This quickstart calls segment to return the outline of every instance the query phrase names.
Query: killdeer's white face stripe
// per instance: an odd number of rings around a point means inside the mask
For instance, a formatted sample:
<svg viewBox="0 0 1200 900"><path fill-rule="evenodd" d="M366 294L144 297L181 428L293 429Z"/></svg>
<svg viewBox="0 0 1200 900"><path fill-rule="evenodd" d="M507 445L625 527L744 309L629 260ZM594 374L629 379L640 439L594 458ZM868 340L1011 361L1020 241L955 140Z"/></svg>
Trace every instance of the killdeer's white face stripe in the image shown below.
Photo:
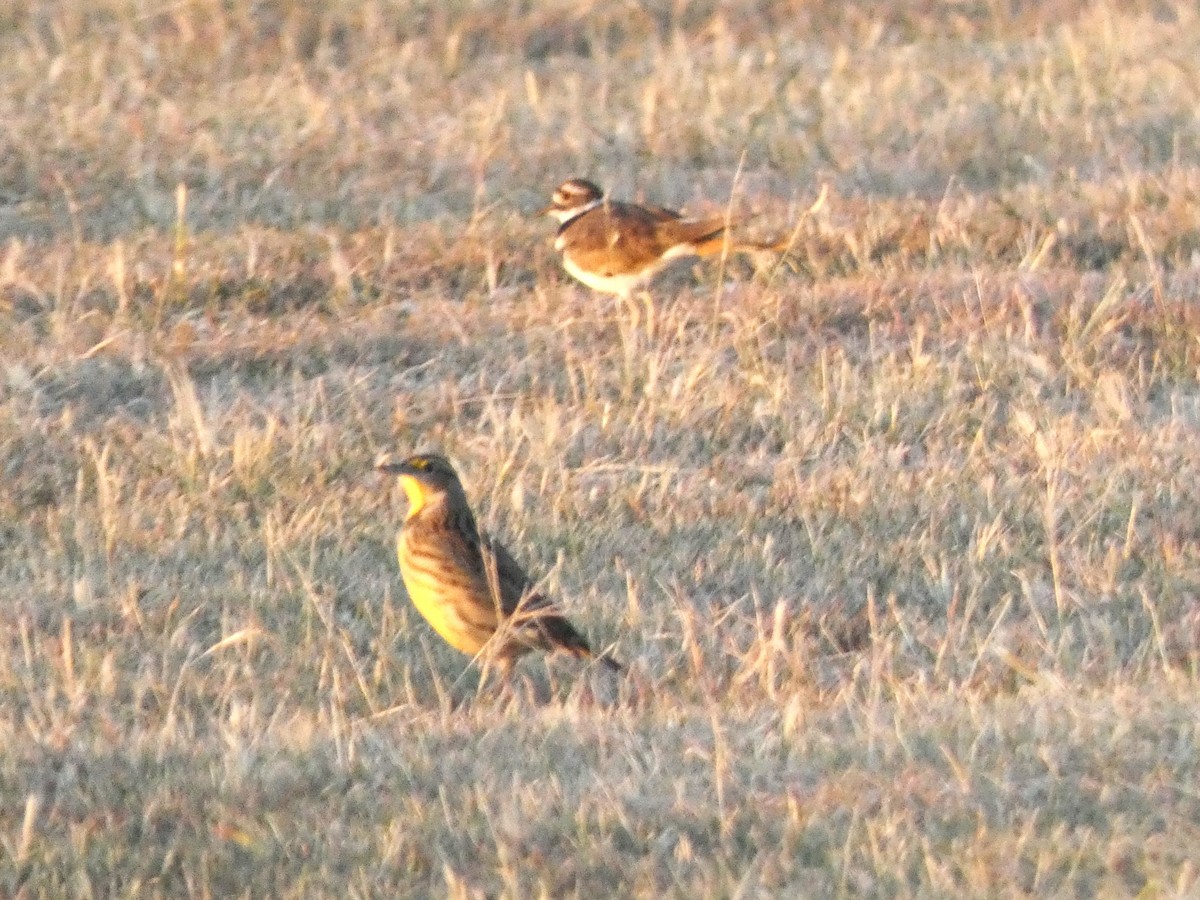
<svg viewBox="0 0 1200 900"><path fill-rule="evenodd" d="M554 217L563 225L575 218L594 209L603 203L603 198L596 198L582 205L571 207L560 207L557 195L555 196L555 207L548 213Z"/></svg>

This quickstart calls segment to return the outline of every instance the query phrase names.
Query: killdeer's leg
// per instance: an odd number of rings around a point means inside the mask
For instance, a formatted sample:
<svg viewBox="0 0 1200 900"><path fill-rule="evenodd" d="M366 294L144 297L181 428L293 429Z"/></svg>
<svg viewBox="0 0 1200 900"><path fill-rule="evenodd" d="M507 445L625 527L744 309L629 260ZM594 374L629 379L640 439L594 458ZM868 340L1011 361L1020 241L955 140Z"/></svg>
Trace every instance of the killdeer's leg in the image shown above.
<svg viewBox="0 0 1200 900"><path fill-rule="evenodd" d="M640 326L641 314L637 304L634 302L631 290L622 293L622 300L630 317L631 327L631 332L636 334Z"/></svg>
<svg viewBox="0 0 1200 900"><path fill-rule="evenodd" d="M624 290L619 295L622 308L618 313L617 321L622 347L625 378L622 393L623 397L632 390L633 380L631 375L640 352L639 328L640 324L640 311L629 290Z"/></svg>
<svg viewBox="0 0 1200 900"><path fill-rule="evenodd" d="M640 292L641 299L646 311L646 333L648 337L652 337L655 333L656 329L656 312L653 295L647 287Z"/></svg>
<svg viewBox="0 0 1200 900"><path fill-rule="evenodd" d="M631 290L621 290L617 295L620 300L624 314L618 318L621 329L627 340L630 335L636 334L640 326L641 314L640 310L634 301Z"/></svg>

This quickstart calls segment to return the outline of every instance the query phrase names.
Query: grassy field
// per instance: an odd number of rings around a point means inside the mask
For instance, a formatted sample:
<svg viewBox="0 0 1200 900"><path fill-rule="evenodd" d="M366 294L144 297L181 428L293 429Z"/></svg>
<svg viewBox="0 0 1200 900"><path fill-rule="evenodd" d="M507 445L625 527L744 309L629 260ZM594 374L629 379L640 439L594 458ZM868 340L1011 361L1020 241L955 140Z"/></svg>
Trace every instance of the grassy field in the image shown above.
<svg viewBox="0 0 1200 900"><path fill-rule="evenodd" d="M16 897L339 897L1196 896L1200 891L1200 193L1200 14L1187 3L809 2L541 3L261 0L16 0L0 8L0 863L0 895ZM481 513L590 637L628 663L616 698L574 661L528 659L512 691L478 690L478 672L436 638L406 600L391 547L404 498L370 467L379 451L437 449L455 460ZM684 264L658 281L642 317L569 281L552 250L553 223L529 216L570 175L693 213L733 209L753 236L793 235L785 258Z"/></svg>

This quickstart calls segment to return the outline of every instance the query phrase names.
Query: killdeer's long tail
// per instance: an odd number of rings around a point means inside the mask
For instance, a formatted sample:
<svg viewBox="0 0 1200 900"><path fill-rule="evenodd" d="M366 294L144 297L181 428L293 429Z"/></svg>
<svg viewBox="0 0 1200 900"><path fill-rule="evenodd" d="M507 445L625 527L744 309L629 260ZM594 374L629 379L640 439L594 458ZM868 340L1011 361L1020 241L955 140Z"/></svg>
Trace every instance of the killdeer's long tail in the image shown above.
<svg viewBox="0 0 1200 900"><path fill-rule="evenodd" d="M790 238L785 236L772 241L764 242L733 240L728 241L728 253L785 252L790 244ZM725 251L727 240L722 228L693 245L697 256L710 256L719 254Z"/></svg>

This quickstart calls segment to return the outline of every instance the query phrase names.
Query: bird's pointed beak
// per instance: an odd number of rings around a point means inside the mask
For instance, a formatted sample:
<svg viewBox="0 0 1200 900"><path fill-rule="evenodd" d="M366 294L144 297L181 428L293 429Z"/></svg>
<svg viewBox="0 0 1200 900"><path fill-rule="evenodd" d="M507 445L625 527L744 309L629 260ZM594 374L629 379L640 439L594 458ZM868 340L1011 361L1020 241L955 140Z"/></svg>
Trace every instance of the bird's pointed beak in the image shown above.
<svg viewBox="0 0 1200 900"><path fill-rule="evenodd" d="M377 471L389 474L399 474L407 470L404 459L397 455L385 452L379 455L374 462L373 468Z"/></svg>
<svg viewBox="0 0 1200 900"><path fill-rule="evenodd" d="M555 208L554 204L549 204L531 215L534 218L539 218L550 214Z"/></svg>

